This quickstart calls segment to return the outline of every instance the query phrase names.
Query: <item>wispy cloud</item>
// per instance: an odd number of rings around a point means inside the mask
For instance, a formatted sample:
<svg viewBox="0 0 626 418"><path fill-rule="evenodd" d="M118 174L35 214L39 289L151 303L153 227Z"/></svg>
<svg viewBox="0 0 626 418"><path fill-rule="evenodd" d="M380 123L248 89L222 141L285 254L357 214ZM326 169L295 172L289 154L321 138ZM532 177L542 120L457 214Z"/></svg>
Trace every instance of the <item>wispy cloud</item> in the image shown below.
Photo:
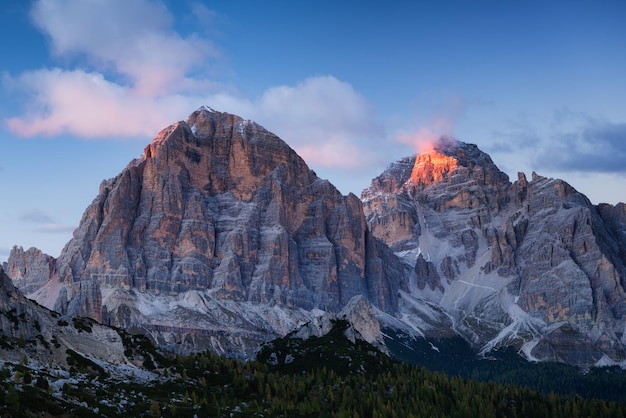
<svg viewBox="0 0 626 418"><path fill-rule="evenodd" d="M38 224L54 223L51 217L46 214L42 211L38 209L32 209L25 212L20 215L19 219L24 222Z"/></svg>
<svg viewBox="0 0 626 418"><path fill-rule="evenodd" d="M443 102L427 113L416 115L414 126L416 126L412 131L402 131L397 134L397 140L402 143L411 146L415 152L420 153L431 151L435 143L442 137L453 137L455 128L459 121L466 111L466 104L458 97L446 96Z"/></svg>
<svg viewBox="0 0 626 418"><path fill-rule="evenodd" d="M528 118L524 117L520 117L520 119L508 121L507 126L503 129L495 130L492 135L496 139L485 146L487 151L495 153L510 153L522 150L531 150L535 149L541 145L542 135Z"/></svg>
<svg viewBox="0 0 626 418"><path fill-rule="evenodd" d="M614 123L602 120L594 119L589 121L580 130L556 133L552 138L551 144L546 149L540 157L540 164L553 169L571 172L617 173L626 174L626 123Z"/></svg>
<svg viewBox="0 0 626 418"><path fill-rule="evenodd" d="M60 224L46 224L32 229L34 230L32 231L47 234L64 234L72 232L76 229L76 225Z"/></svg>
<svg viewBox="0 0 626 418"><path fill-rule="evenodd" d="M517 123L506 133L497 133L504 140L492 144L490 151L497 152L516 153L521 158L527 158L533 169L583 173L605 173L626 174L626 123L616 123L580 112L575 112L565 108L556 110L550 119L542 125L524 120Z"/></svg>
<svg viewBox="0 0 626 418"><path fill-rule="evenodd" d="M44 233L63 233L72 232L77 226L58 223L51 217L39 209L32 209L22 213L19 217L19 220L25 223L33 225L32 231Z"/></svg>

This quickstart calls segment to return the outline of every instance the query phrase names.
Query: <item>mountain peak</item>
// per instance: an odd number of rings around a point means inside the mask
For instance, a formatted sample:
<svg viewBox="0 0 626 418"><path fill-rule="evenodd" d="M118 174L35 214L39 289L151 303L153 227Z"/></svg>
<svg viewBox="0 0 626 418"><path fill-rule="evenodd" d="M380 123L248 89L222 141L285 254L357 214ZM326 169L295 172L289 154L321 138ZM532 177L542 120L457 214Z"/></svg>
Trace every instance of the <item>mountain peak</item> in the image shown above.
<svg viewBox="0 0 626 418"><path fill-rule="evenodd" d="M203 105L199 107L194 113L201 112L218 113L222 113L224 112L220 112L213 108L207 105Z"/></svg>
<svg viewBox="0 0 626 418"><path fill-rule="evenodd" d="M366 202L382 192L389 193L399 193L415 189L419 190L452 186L454 190L460 191L459 184L465 184L471 187L493 186L497 188L510 184L508 175L499 170L488 154L484 152L476 145L463 142L450 137L443 136L429 146L426 150L411 157L405 157L389 165L385 171L373 180L371 185L361 193L361 199Z"/></svg>
<svg viewBox="0 0 626 418"><path fill-rule="evenodd" d="M488 156L475 145L443 138L426 152L395 162L363 192L365 214L373 234L387 243L413 270L409 279L412 298L428 300L444 310L452 321L452 328L484 353L500 345L518 345L529 359L555 360L578 364L592 364L601 360L626 364L626 352L620 330L624 328L625 296L624 241L613 230L622 231L622 217L609 207L599 212L587 199L562 180L545 178L533 172L531 182L521 173L513 185ZM416 313L411 325L423 320L427 323L437 315ZM403 300L399 305L399 310L415 308ZM446 324L446 320L433 328L438 330Z"/></svg>
<svg viewBox="0 0 626 418"><path fill-rule="evenodd" d="M229 141L235 138L244 139L253 135L246 135L245 130L248 125L253 125L256 130L265 131L262 127L248 120L245 120L238 116L224 112L220 112L208 106L202 106L190 114L185 120L174 123L161 130L148 146L144 149L144 159L154 157L166 140L171 141L181 141L198 146L205 146L210 144L213 140ZM206 150L211 151L210 147Z"/></svg>
<svg viewBox="0 0 626 418"><path fill-rule="evenodd" d="M405 273L390 250L368 233L360 201L352 196L344 196L327 181L322 181L283 140L254 122L202 106L190 116L163 129L145 149L144 157L133 161L116 177L102 183L99 194L87 209L71 241L50 270L41 272L44 285L30 295L65 314L87 316L111 325L140 328L158 341L177 350L212 349L239 355L249 355L260 341L288 333L299 323L309 321L315 311L339 312L355 295L363 295L379 309L393 312L396 290L404 286Z"/></svg>
<svg viewBox="0 0 626 418"><path fill-rule="evenodd" d="M447 136L442 136L432 146L430 150L416 155L410 178L411 185L427 187L442 182L450 182L454 184L466 180L468 173L471 179L488 184L504 182L508 183L508 176L497 168L488 154L479 149L477 145L463 142Z"/></svg>

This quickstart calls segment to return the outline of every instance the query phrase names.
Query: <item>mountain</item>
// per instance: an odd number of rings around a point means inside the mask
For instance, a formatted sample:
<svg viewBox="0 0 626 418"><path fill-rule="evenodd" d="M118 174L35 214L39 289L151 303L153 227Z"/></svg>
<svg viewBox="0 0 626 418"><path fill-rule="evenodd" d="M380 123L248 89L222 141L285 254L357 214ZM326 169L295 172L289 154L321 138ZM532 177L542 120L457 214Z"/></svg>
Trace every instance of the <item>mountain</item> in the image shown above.
<svg viewBox="0 0 626 418"><path fill-rule="evenodd" d="M404 327L420 336L439 338L460 335L482 353L501 346L514 346L530 360L552 360L575 364L624 364L626 358L625 343L626 220L624 204L593 206L588 199L562 180L545 178L534 173L530 182L522 172L514 183L498 169L489 156L474 145L443 137L431 151L400 160L390 165L361 195L369 227L373 234L386 242L411 270L408 292L401 290L397 309L404 314L386 322L397 328Z"/></svg>
<svg viewBox="0 0 626 418"><path fill-rule="evenodd" d="M434 350L442 340L460 337L483 355L498 347L513 347L530 360L552 360L578 365L625 364L626 205L595 205L565 182L533 174L530 182L522 172L513 183L478 146L443 137L428 151L392 163L360 196L343 196L328 181L320 179L287 144L257 123L202 107L183 120L166 128L118 176L102 183L98 195L84 213L81 223L57 260L33 249L14 248L5 268L21 289L42 305L68 316L80 315L150 336L160 346L179 352L206 350L250 358L261 343L299 330L305 335L321 335L346 307L364 326L370 342L398 335L425 339ZM368 319L372 313L381 324L377 327Z"/></svg>
<svg viewBox="0 0 626 418"><path fill-rule="evenodd" d="M408 290L405 269L390 249L368 231L360 200L354 195L344 196L326 180L320 179L286 143L254 122L202 107L183 120L162 130L143 153L114 178L103 182L97 196L85 212L79 226L57 260L52 261L34 250L13 249L6 268L36 302L64 314L89 316L100 322L148 334L161 345L179 351L201 351L206 349L249 357L262 341L282 336L324 312L339 312L354 296L362 295L381 312L396 313L398 289Z"/></svg>

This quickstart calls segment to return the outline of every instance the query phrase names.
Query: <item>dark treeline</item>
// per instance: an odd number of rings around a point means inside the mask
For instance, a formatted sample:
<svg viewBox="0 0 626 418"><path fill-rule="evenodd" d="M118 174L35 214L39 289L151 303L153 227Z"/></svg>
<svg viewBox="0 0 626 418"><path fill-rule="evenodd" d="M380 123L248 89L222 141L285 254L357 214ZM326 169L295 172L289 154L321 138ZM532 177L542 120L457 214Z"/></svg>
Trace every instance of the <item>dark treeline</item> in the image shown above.
<svg viewBox="0 0 626 418"><path fill-rule="evenodd" d="M429 371L422 367L396 361L381 353L368 344L360 342L352 344L342 336L342 329L340 325L327 336L305 340L284 338L270 343L261 350L256 361L245 362L208 353L167 357L144 352L145 360L153 370L164 377L159 381L140 383L131 379L122 381L104 375L74 356L73 374L81 384L64 383L60 398L53 390L54 375L32 369L26 364L4 366L0 371L0 415L16 417L40 416L55 417L135 416L174 417L349 417L576 417L599 416L626 417L626 404L576 396L564 396L543 393L525 386L476 381Z"/></svg>
<svg viewBox="0 0 626 418"><path fill-rule="evenodd" d="M545 394L554 393L564 395L578 395L589 398L595 398L626 403L626 373L619 366L581 368L562 363L550 362L529 362L524 359L511 347L494 351L485 358L479 357L464 340L458 337L430 342L423 339L402 339L394 335L394 339L386 340L387 344L392 347L394 354L403 361L421 366L431 371L442 372L449 376L455 376L485 382L492 382L525 386L538 390ZM435 351L431 343L438 349ZM393 333L389 329L385 332Z"/></svg>

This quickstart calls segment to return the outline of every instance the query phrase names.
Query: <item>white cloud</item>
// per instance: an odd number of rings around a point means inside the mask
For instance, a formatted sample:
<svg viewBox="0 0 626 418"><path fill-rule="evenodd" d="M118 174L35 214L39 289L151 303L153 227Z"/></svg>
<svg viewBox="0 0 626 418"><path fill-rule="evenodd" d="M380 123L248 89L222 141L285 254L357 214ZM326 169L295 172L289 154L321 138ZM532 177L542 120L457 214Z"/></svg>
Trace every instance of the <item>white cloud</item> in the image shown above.
<svg viewBox="0 0 626 418"><path fill-rule="evenodd" d="M200 98L219 88L219 84L202 76L220 56L210 42L193 35L184 38L172 29L173 17L161 2L142 0L40 0L34 3L31 14L34 24L49 38L52 54L74 64L71 69L49 68L28 71L14 77L4 75L3 86L21 95L27 104L22 114L5 120L7 127L15 134L22 136L73 134L80 137L151 136L167 124L180 119L199 105Z"/></svg>
<svg viewBox="0 0 626 418"><path fill-rule="evenodd" d="M39 135L53 136L67 133L85 138L122 136L127 137L139 136L150 137L167 124L182 117L180 108L189 108L194 101L192 97L181 95L154 97L134 94L128 87L109 81L100 73L81 70L66 71L59 69L44 69L24 73L15 78L4 77L4 84L31 97L26 114L4 120L7 126L15 134L27 137Z"/></svg>
<svg viewBox="0 0 626 418"><path fill-rule="evenodd" d="M57 224L46 224L33 229L32 231L47 234L65 234L73 232L76 229L77 225Z"/></svg>
<svg viewBox="0 0 626 418"><path fill-rule="evenodd" d="M71 232L77 227L74 225L70 225L57 223L54 219L39 209L32 209L24 212L19 216L20 221L35 225L37 226L31 230L35 232L46 233L66 233Z"/></svg>
<svg viewBox="0 0 626 418"><path fill-rule="evenodd" d="M310 78L295 86L281 86L268 89L255 104L254 108L265 125L289 143L308 163L322 167L338 167L353 169L357 168L376 159L378 154L374 148L375 142L380 141L385 137L382 127L378 125L373 111L366 99L354 90L350 84L341 81L331 76L323 76Z"/></svg>
<svg viewBox="0 0 626 418"><path fill-rule="evenodd" d="M20 220L25 222L39 224L52 223L54 222L51 217L46 214L42 211L38 209L32 209L25 212L20 215Z"/></svg>

